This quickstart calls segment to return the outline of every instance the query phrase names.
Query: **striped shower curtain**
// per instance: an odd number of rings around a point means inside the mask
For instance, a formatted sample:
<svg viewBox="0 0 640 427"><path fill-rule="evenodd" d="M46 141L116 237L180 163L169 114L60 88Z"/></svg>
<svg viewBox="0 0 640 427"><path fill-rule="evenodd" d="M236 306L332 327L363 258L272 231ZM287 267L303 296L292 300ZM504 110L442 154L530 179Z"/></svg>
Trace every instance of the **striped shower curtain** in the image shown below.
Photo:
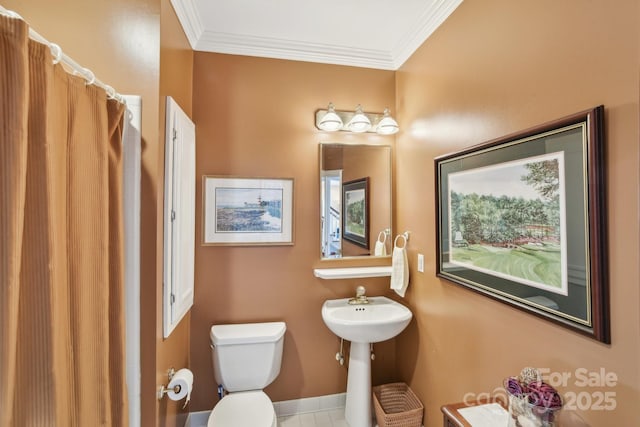
<svg viewBox="0 0 640 427"><path fill-rule="evenodd" d="M122 185L121 145L123 105L108 98L103 90L65 72L61 65L54 65L48 47L28 39L28 25L21 20L0 16L0 426L123 426L127 424L124 343Z"/></svg>

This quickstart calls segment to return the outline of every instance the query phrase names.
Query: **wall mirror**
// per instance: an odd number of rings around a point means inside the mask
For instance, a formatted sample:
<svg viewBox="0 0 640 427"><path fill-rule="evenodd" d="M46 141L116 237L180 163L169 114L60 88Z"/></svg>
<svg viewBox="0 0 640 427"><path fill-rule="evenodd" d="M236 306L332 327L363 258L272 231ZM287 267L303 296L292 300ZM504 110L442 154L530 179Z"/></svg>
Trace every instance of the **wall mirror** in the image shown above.
<svg viewBox="0 0 640 427"><path fill-rule="evenodd" d="M381 257L390 255L392 242L392 170L391 147L384 145L321 143L319 148L320 170L320 203L321 259L335 259L357 257Z"/></svg>

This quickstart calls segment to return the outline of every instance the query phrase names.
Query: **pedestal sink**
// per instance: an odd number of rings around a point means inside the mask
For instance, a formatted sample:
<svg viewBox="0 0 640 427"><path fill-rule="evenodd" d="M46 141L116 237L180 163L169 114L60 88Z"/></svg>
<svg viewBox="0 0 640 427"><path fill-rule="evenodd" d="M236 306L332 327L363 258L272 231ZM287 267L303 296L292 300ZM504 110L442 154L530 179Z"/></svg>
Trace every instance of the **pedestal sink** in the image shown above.
<svg viewBox="0 0 640 427"><path fill-rule="evenodd" d="M411 311L403 305L386 297L368 297L368 304L349 304L350 298L330 300L325 301L322 308L322 318L329 329L338 336L351 342L350 358L348 370L345 418L350 427L372 427L371 406L371 374L370 343L380 342L393 338L405 329L412 317Z"/></svg>

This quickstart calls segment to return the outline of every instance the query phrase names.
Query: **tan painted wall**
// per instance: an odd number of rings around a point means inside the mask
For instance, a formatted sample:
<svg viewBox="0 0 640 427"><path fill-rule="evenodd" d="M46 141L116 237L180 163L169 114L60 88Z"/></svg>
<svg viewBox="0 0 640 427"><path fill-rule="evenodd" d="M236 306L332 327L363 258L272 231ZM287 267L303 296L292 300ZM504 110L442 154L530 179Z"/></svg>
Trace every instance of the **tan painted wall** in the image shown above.
<svg viewBox="0 0 640 427"><path fill-rule="evenodd" d="M159 79L160 97L158 175L162 178L157 181L158 190L157 217L158 224L157 233L156 269L155 296L157 314L155 325L156 386L167 382L167 370L172 367L178 369L190 366L189 359L190 325L191 313L187 313L167 339L163 339L163 240L163 230L164 150L166 97L171 96L190 118L192 115L193 63L193 53L169 0L161 0L160 45L160 64ZM184 426L190 407L183 409L183 401L174 402L166 398L156 402L157 426Z"/></svg>
<svg viewBox="0 0 640 427"><path fill-rule="evenodd" d="M640 15L637 1L616 1L616 8L606 1L518 2L507 0L465 1L397 73L397 106L401 129L397 142L397 194L396 217L399 228L412 230L409 247L412 279L407 298L416 317L406 332L399 336L397 347L398 373L414 389L426 406L426 427L441 426L440 404L463 401L467 393L492 393L505 377L518 373L525 366L535 366L573 374L560 392L585 393L595 401L595 391L615 391L617 407L615 411L581 410L562 413L563 426L623 426L639 425L637 404L640 400L640 354L638 208L639 183L638 150L639 39ZM434 157L574 113L601 104L606 106L607 178L612 344L605 345L442 280L435 278ZM575 372L580 367L596 373L601 368L618 375L619 381L614 388L577 387ZM416 253L426 254L425 274L416 273ZM414 183L422 183L416 195Z"/></svg>
<svg viewBox="0 0 640 427"><path fill-rule="evenodd" d="M192 411L209 410L217 399L209 346L209 329L212 324L284 320L288 328L285 337L283 366L280 375L266 392L276 401L344 392L346 388L346 370L334 360L340 342L323 324L320 311L324 299L352 296L357 285L365 283L370 294L383 293L389 280L343 281L324 281L313 277L313 266L336 264L319 262L319 176L318 143L322 141L339 142L393 143L393 139L372 135L325 134L314 128L314 112L333 101L338 109L349 109L360 103L369 111L380 111L394 102L395 81L394 72L196 52L194 66L194 117L197 128L197 174L255 177L294 177L295 245L278 247L230 247L202 246L196 247L196 302L191 314L191 367L197 380L192 399ZM394 345L388 343L379 346L374 379L384 381L394 370ZM201 201L198 197L196 225L197 237L202 235ZM201 194L201 182L196 190Z"/></svg>

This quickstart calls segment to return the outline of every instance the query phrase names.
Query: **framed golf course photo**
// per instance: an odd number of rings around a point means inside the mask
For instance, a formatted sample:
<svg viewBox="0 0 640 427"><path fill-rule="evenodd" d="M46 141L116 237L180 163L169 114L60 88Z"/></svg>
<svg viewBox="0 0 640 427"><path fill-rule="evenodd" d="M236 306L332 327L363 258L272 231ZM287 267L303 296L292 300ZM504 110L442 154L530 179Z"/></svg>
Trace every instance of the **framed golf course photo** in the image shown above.
<svg viewBox="0 0 640 427"><path fill-rule="evenodd" d="M480 293L557 323L606 343L610 343L605 226L603 106L599 106L540 126L439 157L435 159L436 185L437 256L436 275Z"/></svg>
<svg viewBox="0 0 640 427"><path fill-rule="evenodd" d="M362 178L343 183L342 190L342 202L343 210L342 214L343 238L348 241L369 250L369 177Z"/></svg>

